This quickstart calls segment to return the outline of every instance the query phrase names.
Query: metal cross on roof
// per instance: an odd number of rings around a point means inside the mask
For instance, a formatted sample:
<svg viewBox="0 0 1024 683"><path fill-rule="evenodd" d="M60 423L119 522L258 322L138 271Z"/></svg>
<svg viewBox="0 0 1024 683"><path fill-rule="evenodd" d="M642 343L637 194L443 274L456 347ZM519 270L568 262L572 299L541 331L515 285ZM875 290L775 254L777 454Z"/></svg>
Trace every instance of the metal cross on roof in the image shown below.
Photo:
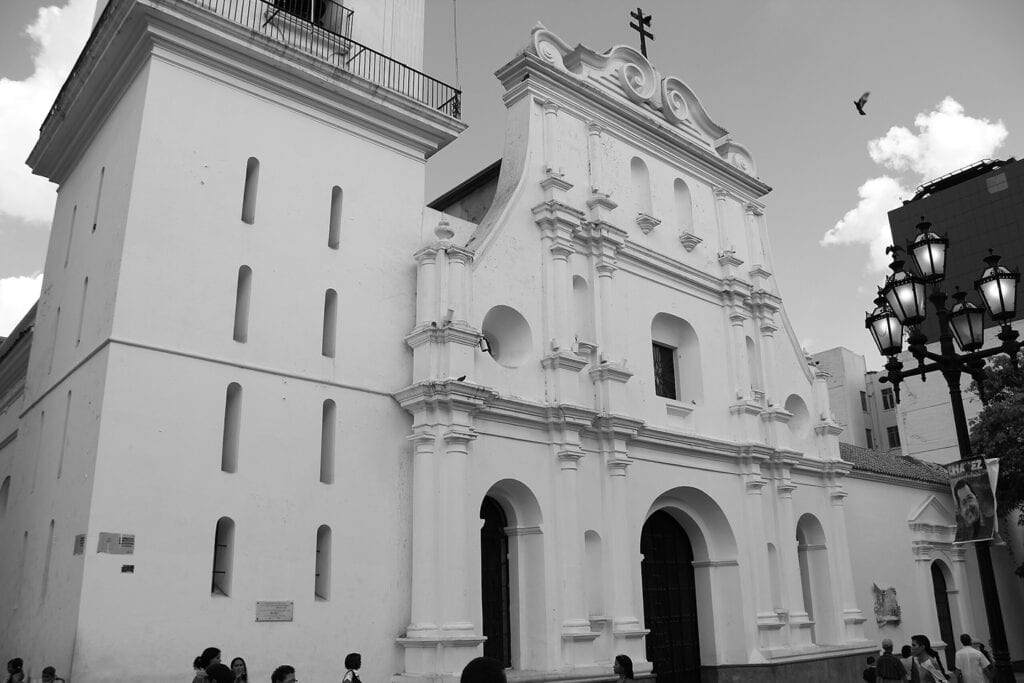
<svg viewBox="0 0 1024 683"><path fill-rule="evenodd" d="M630 12L630 16L638 21L635 23L630 23L629 27L639 32L640 36L640 47L642 55L647 58L646 42L646 38L654 39L654 35L645 28L651 26L652 16L644 14L642 9L639 6L635 12Z"/></svg>

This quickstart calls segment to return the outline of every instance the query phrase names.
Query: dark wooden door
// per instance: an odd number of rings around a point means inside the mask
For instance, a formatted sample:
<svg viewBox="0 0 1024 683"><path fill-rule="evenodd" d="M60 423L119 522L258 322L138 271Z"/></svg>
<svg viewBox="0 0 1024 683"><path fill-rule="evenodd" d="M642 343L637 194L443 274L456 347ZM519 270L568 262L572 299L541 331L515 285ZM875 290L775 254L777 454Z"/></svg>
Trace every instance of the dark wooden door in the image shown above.
<svg viewBox="0 0 1024 683"><path fill-rule="evenodd" d="M946 666L948 672L955 666L954 654L956 647L950 609L947 583L941 569L934 561L931 566L934 595L939 625L940 636L947 645L945 652Z"/></svg>
<svg viewBox="0 0 1024 683"><path fill-rule="evenodd" d="M508 538L505 532L507 519L500 505L493 498L485 497L480 509L480 518L484 521L481 531L482 633L487 639L484 644L484 655L502 661L506 667L511 667L511 641L509 587Z"/></svg>
<svg viewBox="0 0 1024 683"><path fill-rule="evenodd" d="M698 683L700 679L700 662L696 592L693 564L693 550L687 535L680 525L666 512L658 511L647 520L641 533L642 577L645 625L651 631L646 640L646 653L659 683Z"/></svg>

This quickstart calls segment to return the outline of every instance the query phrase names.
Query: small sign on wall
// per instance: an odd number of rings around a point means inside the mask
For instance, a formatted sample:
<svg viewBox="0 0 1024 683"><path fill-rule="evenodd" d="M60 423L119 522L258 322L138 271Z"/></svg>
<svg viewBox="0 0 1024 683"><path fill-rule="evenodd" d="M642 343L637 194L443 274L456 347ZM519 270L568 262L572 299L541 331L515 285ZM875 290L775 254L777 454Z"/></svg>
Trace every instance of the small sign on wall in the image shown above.
<svg viewBox="0 0 1024 683"><path fill-rule="evenodd" d="M84 555L86 542L86 534L80 534L75 536L74 540L73 555Z"/></svg>
<svg viewBox="0 0 1024 683"><path fill-rule="evenodd" d="M256 618L256 622L289 622L293 621L293 617L294 605L293 601L257 601L255 610Z"/></svg>
<svg viewBox="0 0 1024 683"><path fill-rule="evenodd" d="M97 553L122 554L134 554L135 536L128 534L122 534L110 532L100 532Z"/></svg>

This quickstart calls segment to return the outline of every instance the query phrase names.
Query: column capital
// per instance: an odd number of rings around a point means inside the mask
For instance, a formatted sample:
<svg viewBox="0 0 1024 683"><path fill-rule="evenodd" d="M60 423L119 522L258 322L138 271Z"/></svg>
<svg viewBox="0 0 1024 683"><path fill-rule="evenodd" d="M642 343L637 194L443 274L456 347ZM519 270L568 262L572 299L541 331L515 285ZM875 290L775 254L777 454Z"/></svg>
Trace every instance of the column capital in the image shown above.
<svg viewBox="0 0 1024 683"><path fill-rule="evenodd" d="M558 451L557 455L560 467L563 470L577 470L579 461L584 455L581 449L565 449Z"/></svg>

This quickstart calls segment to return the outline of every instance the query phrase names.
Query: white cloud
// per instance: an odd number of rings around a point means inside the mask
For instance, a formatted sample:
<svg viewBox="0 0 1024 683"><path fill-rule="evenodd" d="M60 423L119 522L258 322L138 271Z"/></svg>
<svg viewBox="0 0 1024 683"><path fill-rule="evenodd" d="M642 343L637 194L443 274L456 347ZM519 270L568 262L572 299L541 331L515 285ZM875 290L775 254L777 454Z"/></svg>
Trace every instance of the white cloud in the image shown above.
<svg viewBox="0 0 1024 683"><path fill-rule="evenodd" d="M913 191L908 189L983 159L992 157L1005 142L1008 132L1001 120L992 123L987 119L970 117L964 113L964 107L948 95L933 111L919 113L915 118L916 133L904 127L894 125L883 137L868 141L868 152L873 162L899 173L899 177L883 176L867 180L858 190L859 204L849 211L819 241L822 246L860 244L869 245L868 272L883 272L889 260L883 250L892 240L886 212L899 207L901 198L911 198Z"/></svg>
<svg viewBox="0 0 1024 683"><path fill-rule="evenodd" d="M0 279L0 336L7 336L24 316L39 297L43 274L32 277L27 276L4 278Z"/></svg>
<svg viewBox="0 0 1024 683"><path fill-rule="evenodd" d="M892 241L887 215L888 211L899 206L901 197L909 197L913 192L901 186L900 181L887 175L867 180L858 190L860 201L856 207L848 211L836 225L824 235L820 242L822 246L838 245L865 244L869 246L868 270L872 272L883 272L890 260L884 250Z"/></svg>
<svg viewBox="0 0 1024 683"><path fill-rule="evenodd" d="M34 23L25 29L34 44L34 72L24 80L0 79L0 212L28 220L50 222L56 197L55 186L44 179L33 175L24 162L38 137L38 130L89 34L91 27L96 0L69 0L65 7L52 6L41 8Z"/></svg>
<svg viewBox="0 0 1024 683"><path fill-rule="evenodd" d="M978 119L964 115L964 107L951 97L946 97L931 113L919 113L914 120L919 132L915 134L903 127L892 127L884 137L870 141L868 147L872 160L891 169L899 171L910 170L920 175L922 180L926 181L991 156L1005 141L1009 133L1001 120L992 123L987 119Z"/></svg>

